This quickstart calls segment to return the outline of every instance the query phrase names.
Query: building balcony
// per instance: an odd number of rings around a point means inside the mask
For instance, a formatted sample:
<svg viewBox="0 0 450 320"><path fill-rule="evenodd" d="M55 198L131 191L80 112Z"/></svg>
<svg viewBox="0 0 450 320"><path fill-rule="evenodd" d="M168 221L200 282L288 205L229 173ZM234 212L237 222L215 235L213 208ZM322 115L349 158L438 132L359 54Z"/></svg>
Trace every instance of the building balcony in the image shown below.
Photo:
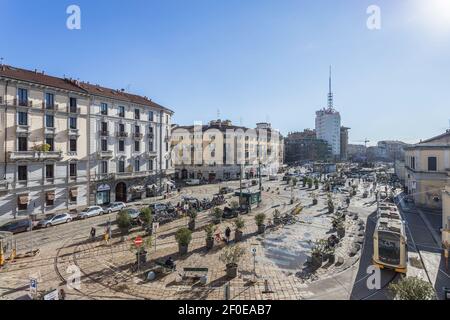
<svg viewBox="0 0 450 320"><path fill-rule="evenodd" d="M12 161L19 161L23 160L34 161L55 160L61 160L62 158L62 152L60 151L51 151L47 152L33 151L14 151L12 152L8 152L9 158Z"/></svg>
<svg viewBox="0 0 450 320"><path fill-rule="evenodd" d="M109 150L105 151L99 151L98 153L98 157L101 159L111 159L113 156L113 151Z"/></svg>
<svg viewBox="0 0 450 320"><path fill-rule="evenodd" d="M153 139L154 137L154 133L148 133L147 135L149 139Z"/></svg>
<svg viewBox="0 0 450 320"><path fill-rule="evenodd" d="M109 180L114 180L115 178L115 174L113 173L103 173L105 174L100 174L92 175L90 176L90 180L94 182L97 182Z"/></svg>
<svg viewBox="0 0 450 320"><path fill-rule="evenodd" d="M156 158L157 156L157 151L146 151L145 154L146 157L149 158Z"/></svg>
<svg viewBox="0 0 450 320"><path fill-rule="evenodd" d="M116 137L122 138L126 138L128 137L128 133L124 131L120 131L116 132Z"/></svg>
<svg viewBox="0 0 450 320"><path fill-rule="evenodd" d="M79 129L69 128L68 131L68 135L71 136L77 136L81 135L79 133Z"/></svg>
<svg viewBox="0 0 450 320"><path fill-rule="evenodd" d="M105 137L109 136L109 131L105 130L101 130L100 133L101 136Z"/></svg>
<svg viewBox="0 0 450 320"><path fill-rule="evenodd" d="M138 133L136 131L133 135L133 138L137 140L141 140L143 138L143 134L142 133Z"/></svg>
<svg viewBox="0 0 450 320"><path fill-rule="evenodd" d="M30 134L29 129L30 127L27 125L17 125L16 128L16 133L19 135L26 135Z"/></svg>
<svg viewBox="0 0 450 320"><path fill-rule="evenodd" d="M80 114L81 112L81 108L68 105L67 104L66 110L67 108L67 113L74 114Z"/></svg>
<svg viewBox="0 0 450 320"><path fill-rule="evenodd" d="M155 173L153 172L155 171L140 171L138 172L129 172L117 173L115 174L115 178L116 180L121 179L125 179L140 178L149 176Z"/></svg>
<svg viewBox="0 0 450 320"><path fill-rule="evenodd" d="M14 106L31 107L33 106L33 102L30 100L26 100L22 101L17 99L16 97L14 100L13 98L13 104Z"/></svg>
<svg viewBox="0 0 450 320"><path fill-rule="evenodd" d="M42 102L42 109L47 110L53 111L58 110L59 106L58 104L47 104L46 102Z"/></svg>
<svg viewBox="0 0 450 320"><path fill-rule="evenodd" d="M44 131L45 135L55 135L56 133L56 128L52 127L45 127Z"/></svg>

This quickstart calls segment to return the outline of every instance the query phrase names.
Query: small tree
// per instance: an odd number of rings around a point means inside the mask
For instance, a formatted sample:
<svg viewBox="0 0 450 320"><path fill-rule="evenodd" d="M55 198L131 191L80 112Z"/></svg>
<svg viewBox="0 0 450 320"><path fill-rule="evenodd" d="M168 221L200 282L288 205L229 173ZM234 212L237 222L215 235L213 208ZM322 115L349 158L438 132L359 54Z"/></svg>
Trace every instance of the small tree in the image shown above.
<svg viewBox="0 0 450 320"><path fill-rule="evenodd" d="M403 277L399 282L390 284L389 289L396 300L431 300L435 297L435 293L432 285L428 282L421 279L417 277Z"/></svg>
<svg viewBox="0 0 450 320"><path fill-rule="evenodd" d="M240 217L238 218L234 221L234 223L236 230L241 231L245 226L245 221Z"/></svg>
<svg viewBox="0 0 450 320"><path fill-rule="evenodd" d="M118 226L122 231L122 232L126 232L130 229L131 225L131 218L127 212L123 210L121 210L117 215L116 221Z"/></svg>
<svg viewBox="0 0 450 320"><path fill-rule="evenodd" d="M240 205L239 204L237 201L232 201L231 204L231 208L233 211L234 212L238 209Z"/></svg>
<svg viewBox="0 0 450 320"><path fill-rule="evenodd" d="M212 214L214 223L220 223L223 215L223 210L221 208L217 207L212 210Z"/></svg>
<svg viewBox="0 0 450 320"><path fill-rule="evenodd" d="M313 183L313 179L312 178L308 178L307 182L309 190L310 188L311 190Z"/></svg>
<svg viewBox="0 0 450 320"><path fill-rule="evenodd" d="M275 209L273 216L274 219L280 219L281 215L280 211L277 209Z"/></svg>
<svg viewBox="0 0 450 320"><path fill-rule="evenodd" d="M188 246L192 239L192 233L190 229L182 227L184 228L181 228L176 232L175 237L176 240L180 246Z"/></svg>
<svg viewBox="0 0 450 320"><path fill-rule="evenodd" d="M216 226L214 224L210 224L205 227L206 237L208 239L212 239L214 237L214 233L216 229Z"/></svg>
<svg viewBox="0 0 450 320"><path fill-rule="evenodd" d="M297 185L298 181L298 180L295 176L292 180L292 186L295 187Z"/></svg>
<svg viewBox="0 0 450 320"><path fill-rule="evenodd" d="M245 250L239 246L237 245L232 245L234 246L226 247L222 253L219 258L221 262L225 263L228 266L237 266L241 258L245 254Z"/></svg>
<svg viewBox="0 0 450 320"><path fill-rule="evenodd" d="M140 217L142 220L145 226L147 226L151 225L153 220L152 211L150 208L146 207L146 208L141 209L140 213Z"/></svg>
<svg viewBox="0 0 450 320"><path fill-rule="evenodd" d="M308 179L305 175L302 180L302 186L305 187L307 183Z"/></svg>
<svg viewBox="0 0 450 320"><path fill-rule="evenodd" d="M189 208L188 215L191 220L191 221L195 221L196 218L198 214L197 210L195 208L191 208L190 210Z"/></svg>
<svg viewBox="0 0 450 320"><path fill-rule="evenodd" d="M316 178L314 181L315 188L316 190L319 189L319 180Z"/></svg>
<svg viewBox="0 0 450 320"><path fill-rule="evenodd" d="M264 213L260 213L256 215L255 218L256 225L259 227L265 224L264 223L264 222L266 218L266 215Z"/></svg>

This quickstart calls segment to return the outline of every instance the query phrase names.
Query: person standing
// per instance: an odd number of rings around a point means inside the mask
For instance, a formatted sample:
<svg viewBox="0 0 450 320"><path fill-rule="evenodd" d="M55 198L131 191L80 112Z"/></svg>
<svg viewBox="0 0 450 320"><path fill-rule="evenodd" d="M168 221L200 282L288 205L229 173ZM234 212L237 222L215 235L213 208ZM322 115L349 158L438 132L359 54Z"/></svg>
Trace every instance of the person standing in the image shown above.
<svg viewBox="0 0 450 320"><path fill-rule="evenodd" d="M227 227L225 231L225 236L227 245L229 242L229 240L231 235L231 231L230 227Z"/></svg>
<svg viewBox="0 0 450 320"><path fill-rule="evenodd" d="M92 226L90 234L91 236L92 241L96 240L95 239L96 234L96 230L94 226L93 228Z"/></svg>

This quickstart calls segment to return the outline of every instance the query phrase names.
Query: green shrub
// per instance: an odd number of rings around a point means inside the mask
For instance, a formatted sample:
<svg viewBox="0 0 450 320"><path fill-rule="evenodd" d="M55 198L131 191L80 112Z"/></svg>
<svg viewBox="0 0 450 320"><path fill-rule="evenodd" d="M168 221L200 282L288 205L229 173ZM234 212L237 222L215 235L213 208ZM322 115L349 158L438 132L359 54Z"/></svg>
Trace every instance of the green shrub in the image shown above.
<svg viewBox="0 0 450 320"><path fill-rule="evenodd" d="M234 223L237 230L242 230L245 226L245 221L241 218L237 218Z"/></svg>
<svg viewBox="0 0 450 320"><path fill-rule="evenodd" d="M192 239L192 234L191 230L188 229L183 227L178 230L175 235L175 238L179 245L184 246L188 246Z"/></svg>
<svg viewBox="0 0 450 320"><path fill-rule="evenodd" d="M266 218L266 215L264 213L260 213L255 216L255 221L257 225L258 226L259 226L263 225Z"/></svg>
<svg viewBox="0 0 450 320"><path fill-rule="evenodd" d="M122 230L128 230L131 226L131 218L127 212L123 210L117 214L117 216L116 220L118 227Z"/></svg>
<svg viewBox="0 0 450 320"><path fill-rule="evenodd" d="M432 300L435 296L435 292L433 286L428 282L421 279L417 277L403 277L399 282L390 284L389 289L396 300Z"/></svg>

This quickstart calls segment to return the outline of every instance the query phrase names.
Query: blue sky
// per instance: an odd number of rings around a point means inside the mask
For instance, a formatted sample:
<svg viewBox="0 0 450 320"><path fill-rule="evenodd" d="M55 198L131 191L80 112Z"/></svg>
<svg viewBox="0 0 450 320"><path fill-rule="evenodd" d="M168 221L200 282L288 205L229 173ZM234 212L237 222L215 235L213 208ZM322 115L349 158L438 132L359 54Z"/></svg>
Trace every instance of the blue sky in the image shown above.
<svg viewBox="0 0 450 320"><path fill-rule="evenodd" d="M269 121L284 133L314 127L315 110L325 106L328 87L328 66L333 64L333 88L336 108L341 112L343 124L351 128L350 141L398 139L410 142L440 134L449 127L450 111L450 25L445 24L450 8L440 2L449 0L241 0L131 0L126 1L88 0L0 0L0 54L6 64L32 69L45 70L47 74L71 77L115 88L126 88L133 92L144 95L175 110L175 123L192 124L194 120L207 121L219 116L250 127L259 121ZM81 30L67 30L66 25L66 9L71 3L81 7ZM367 7L376 3L381 9L381 30L371 31L366 27ZM429 11L424 10L424 3L436 2ZM437 27L435 21L445 21Z"/></svg>

